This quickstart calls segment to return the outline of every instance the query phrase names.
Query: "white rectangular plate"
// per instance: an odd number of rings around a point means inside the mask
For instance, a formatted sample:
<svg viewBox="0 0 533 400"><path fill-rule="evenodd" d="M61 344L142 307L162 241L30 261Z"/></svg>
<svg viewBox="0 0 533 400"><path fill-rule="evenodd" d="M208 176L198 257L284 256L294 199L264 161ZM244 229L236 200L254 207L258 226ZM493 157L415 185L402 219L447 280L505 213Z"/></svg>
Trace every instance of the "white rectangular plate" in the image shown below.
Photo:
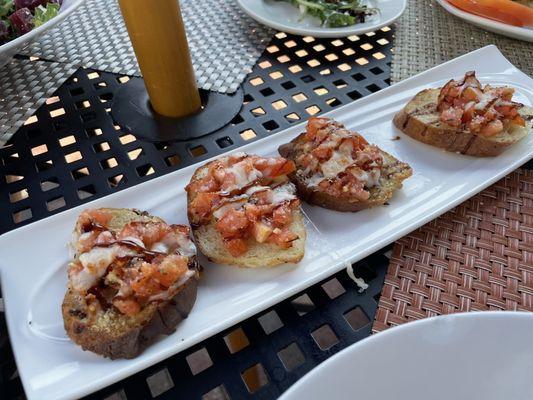
<svg viewBox="0 0 533 400"><path fill-rule="evenodd" d="M496 158L475 158L446 152L415 141L397 131L391 123L394 114L417 92L429 86L437 87L452 77L459 77L469 70L476 70L481 82L499 85L509 85L517 88L517 100L528 105L533 105L533 80L512 66L494 46L489 46L444 64L391 87L340 108L328 114L363 134L366 138L412 166L415 172L391 201L390 205L355 213L341 213L310 206L303 207L308 219L308 238L306 255L302 263L263 270L248 270L206 263L197 302L190 316L171 336L162 338L134 360L111 361L82 350L69 341L64 333L60 307L66 285L67 243L77 216L82 209L89 207L133 207L146 210L165 219L168 223L186 223L186 202L184 188L197 165L186 168L10 232L0 237L0 271L10 337L26 394L31 399L59 399L80 397L126 377L191 346L249 317L342 269L346 264L363 258L452 208L518 167L533 156L533 139L531 135ZM278 146L290 140L304 129L304 124L292 128L238 149L262 155L275 155ZM399 135L402 140L392 140Z"/></svg>

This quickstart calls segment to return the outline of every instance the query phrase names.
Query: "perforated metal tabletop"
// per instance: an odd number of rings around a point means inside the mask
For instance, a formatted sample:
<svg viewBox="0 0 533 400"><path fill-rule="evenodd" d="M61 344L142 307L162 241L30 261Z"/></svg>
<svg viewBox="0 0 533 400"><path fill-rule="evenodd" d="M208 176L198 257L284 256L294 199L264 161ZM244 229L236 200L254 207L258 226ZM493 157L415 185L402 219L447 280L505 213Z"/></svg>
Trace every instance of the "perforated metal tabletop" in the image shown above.
<svg viewBox="0 0 533 400"><path fill-rule="evenodd" d="M206 137L185 143L147 143L121 131L110 116L110 103L115 92L130 77L80 68L26 123L0 152L0 234L95 199L198 162L286 128L311 116L325 112L381 89L389 85L393 30L387 26L376 32L331 41L277 33L243 84L244 102L241 112L228 126ZM146 398L213 399L275 398L316 365L345 347L369 335L388 262L383 250L358 264L355 273L371 284L367 291L360 293L355 283L342 272L194 347L89 397L96 399L142 399ZM24 398L6 331L3 316L0 321L0 397L8 399Z"/></svg>

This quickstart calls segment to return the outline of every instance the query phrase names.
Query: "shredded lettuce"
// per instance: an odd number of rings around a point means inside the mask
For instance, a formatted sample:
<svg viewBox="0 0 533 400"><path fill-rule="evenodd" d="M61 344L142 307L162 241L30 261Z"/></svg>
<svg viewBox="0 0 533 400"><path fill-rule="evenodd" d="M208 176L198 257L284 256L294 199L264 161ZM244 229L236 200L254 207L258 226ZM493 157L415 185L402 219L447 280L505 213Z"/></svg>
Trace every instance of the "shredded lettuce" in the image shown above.
<svg viewBox="0 0 533 400"><path fill-rule="evenodd" d="M35 27L39 27L48 21L56 16L59 12L60 8L60 4L56 3L49 3L45 6L40 5L36 8L34 14L34 23Z"/></svg>
<svg viewBox="0 0 533 400"><path fill-rule="evenodd" d="M276 0L288 2L299 8L302 14L307 14L319 18L323 26L332 27L332 28L350 26L360 22L364 22L367 17L378 13L378 8L370 8L362 4L361 0Z"/></svg>

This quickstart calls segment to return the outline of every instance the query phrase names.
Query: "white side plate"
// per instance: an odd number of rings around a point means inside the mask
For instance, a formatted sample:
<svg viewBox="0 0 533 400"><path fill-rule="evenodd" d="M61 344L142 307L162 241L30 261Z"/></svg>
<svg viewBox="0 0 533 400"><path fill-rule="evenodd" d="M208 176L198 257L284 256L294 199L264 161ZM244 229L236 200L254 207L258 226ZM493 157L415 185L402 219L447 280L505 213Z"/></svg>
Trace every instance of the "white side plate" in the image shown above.
<svg viewBox="0 0 533 400"><path fill-rule="evenodd" d="M454 6L445 0L436 0L445 10L458 17L477 26L492 32L507 36L509 37L526 41L533 42L533 29L519 27L507 24L472 14L462 10Z"/></svg>
<svg viewBox="0 0 533 400"><path fill-rule="evenodd" d="M533 342L530 335L533 330L533 314L509 312L473 312L436 317L402 325L365 339L336 354L306 375L289 389L279 400L320 400L330 398L337 400L363 399L368 400L398 399L421 400L477 399L490 400L512 399L517 400L533 400L533 382L530 377L533 366Z"/></svg>
<svg viewBox="0 0 533 400"><path fill-rule="evenodd" d="M309 233L305 258L300 264L262 270L249 270L209 264L203 260L205 269L199 290L197 303L188 319L171 336L162 338L134 360L109 361L79 348L68 340L64 332L60 308L66 285L67 243L78 214L86 207L133 207L146 210L165 219L168 223L187 223L184 187L197 166L191 166L15 230L0 237L0 274L10 337L26 394L31 399L56 399L80 397L126 377L191 346L271 306L344 268L346 264L363 258L445 212L509 173L533 157L533 138L532 134L497 158L475 158L446 152L413 140L397 131L391 124L392 117L417 92L429 86L438 87L452 77L459 77L469 70L476 70L481 81L498 85L510 85L517 88L516 100L529 105L533 105L533 80L512 66L493 45L466 55L326 114L361 132L366 138L402 160L409 162L415 172L391 201L390 205L355 213L342 213L304 205ZM305 129L301 124L238 149L262 155L276 155L278 146L290 140ZM392 140L400 134L402 140Z"/></svg>
<svg viewBox="0 0 533 400"><path fill-rule="evenodd" d="M378 7L380 11L379 15L370 17L365 23L356 24L352 26L337 28L330 28L322 27L319 19L308 16L302 16L299 9L288 3L275 0L236 0L243 10L253 18L259 22L274 29L298 35L329 38L342 37L353 35L357 35L376 30L390 24L400 17L404 11L408 0L368 0L363 3L371 7Z"/></svg>

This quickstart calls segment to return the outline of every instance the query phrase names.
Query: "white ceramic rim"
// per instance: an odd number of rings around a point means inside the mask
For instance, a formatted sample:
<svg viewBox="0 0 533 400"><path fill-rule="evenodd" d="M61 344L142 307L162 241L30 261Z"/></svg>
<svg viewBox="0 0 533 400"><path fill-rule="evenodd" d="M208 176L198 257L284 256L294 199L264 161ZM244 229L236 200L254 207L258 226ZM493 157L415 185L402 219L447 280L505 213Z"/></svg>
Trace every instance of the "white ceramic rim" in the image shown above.
<svg viewBox="0 0 533 400"><path fill-rule="evenodd" d="M348 353L356 352L360 348L369 344L377 340L382 340L392 335L396 335L401 332L406 331L411 331L425 325L430 325L436 320L456 319L487 318L501 317L506 318L510 315L515 316L520 319L533 318L533 313L529 312L515 311L473 311L469 312L464 312L435 316L405 323L375 334L369 336L351 345L332 356L307 373L282 394L278 400L289 400L294 398L293 392L297 392L301 386L305 386L309 382L315 379L315 375L319 374L323 368L326 368Z"/></svg>

